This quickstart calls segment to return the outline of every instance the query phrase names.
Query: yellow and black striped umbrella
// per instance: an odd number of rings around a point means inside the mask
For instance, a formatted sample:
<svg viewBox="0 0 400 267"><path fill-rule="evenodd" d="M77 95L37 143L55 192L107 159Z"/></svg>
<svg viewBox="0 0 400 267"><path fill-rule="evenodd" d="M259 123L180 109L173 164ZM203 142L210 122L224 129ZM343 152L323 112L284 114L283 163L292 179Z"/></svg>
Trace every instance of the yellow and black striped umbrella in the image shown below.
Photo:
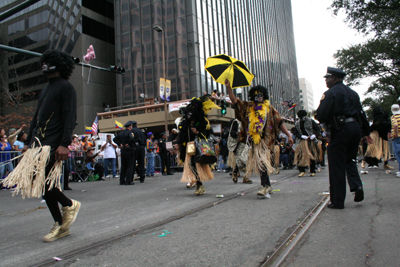
<svg viewBox="0 0 400 267"><path fill-rule="evenodd" d="M249 70L245 64L241 61L224 54L220 54L215 56L209 57L206 62L205 68L210 74L217 83L225 84L225 79L229 80L232 89L240 87L245 87L250 85L254 76Z"/></svg>

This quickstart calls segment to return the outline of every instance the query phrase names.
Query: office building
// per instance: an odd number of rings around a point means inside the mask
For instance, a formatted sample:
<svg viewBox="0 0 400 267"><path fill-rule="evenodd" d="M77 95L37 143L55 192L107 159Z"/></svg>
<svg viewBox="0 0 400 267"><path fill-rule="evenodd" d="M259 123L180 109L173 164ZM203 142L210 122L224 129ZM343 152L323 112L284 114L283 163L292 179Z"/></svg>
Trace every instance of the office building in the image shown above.
<svg viewBox="0 0 400 267"><path fill-rule="evenodd" d="M307 111L307 112L311 112L315 110L314 105L314 99L312 87L311 83L304 78L300 78L299 80L300 96L300 103L301 109L303 109Z"/></svg>
<svg viewBox="0 0 400 267"><path fill-rule="evenodd" d="M112 0L41 0L1 22L0 27L0 42L3 44L35 52L42 53L48 49L56 49L67 52L74 57L78 57L82 62L88 46L93 44L96 54L96 59L92 60L90 64L106 67L115 63L114 5ZM77 114L77 132L84 132L84 125L91 126L98 111L104 110L107 105L116 106L115 74L107 72L76 66L70 81L74 86L77 92L78 103ZM0 50L1 55L4 59L2 69L3 84L8 85L9 92L19 97L23 105L36 106L38 94L47 82L41 70L38 57L2 51ZM0 10L1 14L25 1L20 0L3 0ZM1 106L2 113L13 111L5 106Z"/></svg>
<svg viewBox="0 0 400 267"><path fill-rule="evenodd" d="M280 103L285 100L299 97L299 89L291 7L291 0L141 0L115 0L115 8L116 58L126 70L125 75L117 77L117 102L119 106L132 104L134 106L143 102L159 100L159 78L163 77L163 58L165 63L166 78L171 80L171 101L187 99L198 97L215 89L226 94L224 86L213 81L204 68L207 57L219 54L227 54L244 62L255 76L253 84L261 84L269 88L271 102L280 112L284 111ZM242 90L241 97L247 99L248 87ZM162 37L166 44L162 48ZM158 25L158 32L153 28Z"/></svg>

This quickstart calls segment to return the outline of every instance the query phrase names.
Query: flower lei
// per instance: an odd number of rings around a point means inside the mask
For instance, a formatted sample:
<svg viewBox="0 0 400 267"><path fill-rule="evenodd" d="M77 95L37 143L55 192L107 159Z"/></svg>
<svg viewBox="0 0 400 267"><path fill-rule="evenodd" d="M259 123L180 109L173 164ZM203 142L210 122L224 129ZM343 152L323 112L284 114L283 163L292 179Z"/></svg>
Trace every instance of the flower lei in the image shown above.
<svg viewBox="0 0 400 267"><path fill-rule="evenodd" d="M247 110L247 117L249 118L249 122L247 130L250 139L253 140L254 144L258 144L260 141L264 126L265 126L267 112L268 114L270 110L270 105L269 100L266 100L262 103L257 103L253 102Z"/></svg>

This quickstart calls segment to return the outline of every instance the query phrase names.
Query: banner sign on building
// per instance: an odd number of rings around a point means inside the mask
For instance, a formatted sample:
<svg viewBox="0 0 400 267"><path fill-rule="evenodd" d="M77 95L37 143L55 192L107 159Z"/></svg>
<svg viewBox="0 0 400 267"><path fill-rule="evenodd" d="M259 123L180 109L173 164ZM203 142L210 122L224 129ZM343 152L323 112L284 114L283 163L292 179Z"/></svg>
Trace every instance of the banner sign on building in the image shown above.
<svg viewBox="0 0 400 267"><path fill-rule="evenodd" d="M162 100L166 100L164 98L165 82L166 83L164 78L160 78L160 97Z"/></svg>
<svg viewBox="0 0 400 267"><path fill-rule="evenodd" d="M171 87L171 80L167 79L165 81L166 95L167 101L170 101Z"/></svg>

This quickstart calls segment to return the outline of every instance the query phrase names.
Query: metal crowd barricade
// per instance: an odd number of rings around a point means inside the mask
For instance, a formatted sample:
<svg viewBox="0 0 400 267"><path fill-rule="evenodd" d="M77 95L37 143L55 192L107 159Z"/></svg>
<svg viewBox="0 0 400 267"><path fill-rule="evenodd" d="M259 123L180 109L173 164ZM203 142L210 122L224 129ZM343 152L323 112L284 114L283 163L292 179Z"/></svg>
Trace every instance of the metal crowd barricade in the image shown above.
<svg viewBox="0 0 400 267"><path fill-rule="evenodd" d="M0 179L2 179L6 177L17 165L20 162L21 158L15 159L14 158L22 154L21 153L20 151L0 151Z"/></svg>

